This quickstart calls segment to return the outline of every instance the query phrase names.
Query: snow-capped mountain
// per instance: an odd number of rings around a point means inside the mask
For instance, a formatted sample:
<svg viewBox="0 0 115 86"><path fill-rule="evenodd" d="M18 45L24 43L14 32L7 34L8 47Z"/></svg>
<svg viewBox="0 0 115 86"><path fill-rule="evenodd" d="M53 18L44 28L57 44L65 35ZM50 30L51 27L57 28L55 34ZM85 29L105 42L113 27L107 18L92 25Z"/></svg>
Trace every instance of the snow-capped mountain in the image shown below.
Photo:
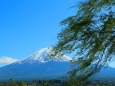
<svg viewBox="0 0 115 86"><path fill-rule="evenodd" d="M65 76L70 69L71 71L71 65L69 61L72 60L72 59L65 55L59 56L50 57L50 54L53 54L52 48L44 48L40 50L34 54L21 61L18 61L9 65L5 66L0 68L0 80L7 80L11 78L18 80L28 80L45 79L60 79L64 77L62 76ZM100 72L95 75L95 79L108 80L115 80L115 68L107 67L106 69L102 68Z"/></svg>
<svg viewBox="0 0 115 86"><path fill-rule="evenodd" d="M52 57L50 56L53 52L52 53L52 48L44 48L40 50L34 54L21 61L18 61L9 65L5 66L0 68L0 80L6 80L10 78L19 79L19 80L23 79L25 80L29 79L27 80L34 79L49 79L60 78L66 74L70 69L70 62L68 61L72 60L72 59L65 55L59 56L61 57L57 56Z"/></svg>
<svg viewBox="0 0 115 86"><path fill-rule="evenodd" d="M61 61L59 62L63 61L62 62L73 60L71 58L65 55L64 55L60 57L56 56L52 57L51 55L53 55L53 53L54 53L52 48L50 47L46 48L44 48L40 50L33 55L28 57L24 60L21 62L28 62L32 63L37 62L41 62L42 63L50 61Z"/></svg>

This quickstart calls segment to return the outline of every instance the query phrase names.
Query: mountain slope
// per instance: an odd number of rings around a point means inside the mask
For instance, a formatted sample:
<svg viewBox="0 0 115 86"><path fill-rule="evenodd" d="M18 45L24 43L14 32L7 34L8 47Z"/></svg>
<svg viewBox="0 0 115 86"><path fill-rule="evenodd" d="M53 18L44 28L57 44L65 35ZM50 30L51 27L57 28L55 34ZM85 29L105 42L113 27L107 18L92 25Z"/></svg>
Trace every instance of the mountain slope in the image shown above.
<svg viewBox="0 0 115 86"><path fill-rule="evenodd" d="M58 76L60 77L61 76L66 74L66 72L70 69L68 68L69 66L68 62L57 62L49 61L51 62L43 63L36 63L30 64L26 63L22 64L12 64L4 67L0 69L0 77L3 79L15 78L16 79L33 79L31 78L36 79L43 79L50 78L54 78Z"/></svg>
<svg viewBox="0 0 115 86"><path fill-rule="evenodd" d="M16 62L12 64L5 66L1 68L0 69L0 77L1 77L0 79L2 80L6 80L10 78L19 79L19 80L23 79L21 80L25 80L29 79L27 80L33 79L31 80L36 79L51 79L60 78L66 74L69 70L70 69L70 65L69 61L72 59L64 55L61 57L60 58L56 57L50 58L49 56L52 52L51 53L52 49L50 48L45 48L35 53L34 55L30 56L27 58L21 61Z"/></svg>
<svg viewBox="0 0 115 86"><path fill-rule="evenodd" d="M28 80L45 79L61 79L71 68L70 62L68 61L73 60L67 56L63 55L63 56L58 58L57 56L56 58L56 56L52 58L48 56L52 53L52 48L45 48L41 50L21 61L16 62L14 63L0 68L0 80L7 80L11 78L13 78L17 80ZM115 78L115 68L109 67L105 68L102 68L100 72L94 75L93 79L100 80L113 80L114 82Z"/></svg>
<svg viewBox="0 0 115 86"><path fill-rule="evenodd" d="M109 81L107 80L111 81L115 81L115 68L109 67L110 66L106 67L103 67L100 71L100 72L94 75L95 80L104 80L105 82L105 80Z"/></svg>

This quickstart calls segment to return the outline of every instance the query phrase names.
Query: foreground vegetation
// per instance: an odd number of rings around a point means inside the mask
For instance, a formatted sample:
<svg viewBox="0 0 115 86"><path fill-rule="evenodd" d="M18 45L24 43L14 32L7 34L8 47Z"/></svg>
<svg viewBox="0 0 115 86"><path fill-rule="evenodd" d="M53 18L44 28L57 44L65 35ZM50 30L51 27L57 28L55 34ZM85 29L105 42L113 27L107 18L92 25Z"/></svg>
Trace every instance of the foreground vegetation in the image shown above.
<svg viewBox="0 0 115 86"><path fill-rule="evenodd" d="M0 86L72 86L70 85L64 81L60 80L44 80L30 81L17 81L12 79L6 82L0 82ZM92 82L88 82L81 86L115 86L115 82L109 81L94 81Z"/></svg>
<svg viewBox="0 0 115 86"><path fill-rule="evenodd" d="M58 42L54 47L54 49L64 54L68 54L73 55L74 62L76 66L79 66L69 72L68 85L70 82L70 86L74 85L75 86L81 86L91 77L96 73L99 72L103 65L108 65L115 57L115 0L80 0L81 2L77 4L74 6L72 6L76 8L76 13L73 15L68 17L60 23L63 27L63 28L58 35ZM59 55L56 51L57 56L59 56ZM79 0L76 0L77 3Z"/></svg>
<svg viewBox="0 0 115 86"><path fill-rule="evenodd" d="M9 81L5 82L0 82L0 86L64 86L64 81L58 80L44 80L30 81L18 81L11 79Z"/></svg>

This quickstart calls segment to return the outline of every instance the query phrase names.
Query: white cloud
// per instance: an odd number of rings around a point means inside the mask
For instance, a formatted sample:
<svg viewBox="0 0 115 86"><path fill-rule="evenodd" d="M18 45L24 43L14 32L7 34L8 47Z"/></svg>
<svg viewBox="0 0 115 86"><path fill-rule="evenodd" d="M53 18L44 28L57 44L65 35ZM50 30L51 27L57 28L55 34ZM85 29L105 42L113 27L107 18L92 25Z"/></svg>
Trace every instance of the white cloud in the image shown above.
<svg viewBox="0 0 115 86"><path fill-rule="evenodd" d="M0 57L0 65L5 65L13 63L19 60L9 57L2 56L4 57Z"/></svg>

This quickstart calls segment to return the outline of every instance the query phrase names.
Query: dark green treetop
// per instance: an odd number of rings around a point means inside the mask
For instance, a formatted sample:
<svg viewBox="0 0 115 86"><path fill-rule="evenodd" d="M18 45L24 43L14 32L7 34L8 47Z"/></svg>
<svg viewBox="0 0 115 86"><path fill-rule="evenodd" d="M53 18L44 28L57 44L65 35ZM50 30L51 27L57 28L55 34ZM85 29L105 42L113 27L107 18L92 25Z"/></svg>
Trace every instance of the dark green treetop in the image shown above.
<svg viewBox="0 0 115 86"><path fill-rule="evenodd" d="M79 86L84 83L94 74L98 71L99 71L102 65L107 65L115 56L115 0L84 0L75 6L75 7L77 6L79 8L77 12L74 16L71 16L61 22L61 26L62 24L64 27L58 35L58 42L56 46L53 48L65 54L66 53L70 53L68 54L74 53L73 57L74 59L73 63L79 65L77 66L79 67L75 68L69 72L69 78L67 79L69 83L68 84L77 86L77 85Z"/></svg>

